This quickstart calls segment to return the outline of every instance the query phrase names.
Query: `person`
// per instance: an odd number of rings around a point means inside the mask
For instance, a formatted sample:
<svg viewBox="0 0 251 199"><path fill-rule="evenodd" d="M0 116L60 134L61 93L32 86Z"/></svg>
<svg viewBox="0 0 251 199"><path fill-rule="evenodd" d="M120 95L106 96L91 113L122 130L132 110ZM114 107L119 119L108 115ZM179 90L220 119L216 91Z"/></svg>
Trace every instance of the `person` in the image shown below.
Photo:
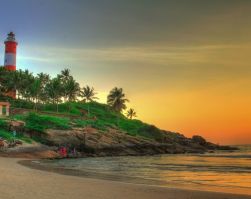
<svg viewBox="0 0 251 199"><path fill-rule="evenodd" d="M63 157L67 157L67 150L65 146L64 146L62 150L63 156Z"/></svg>
<svg viewBox="0 0 251 199"><path fill-rule="evenodd" d="M17 134L15 130L13 130L13 133L12 131L14 142Z"/></svg>

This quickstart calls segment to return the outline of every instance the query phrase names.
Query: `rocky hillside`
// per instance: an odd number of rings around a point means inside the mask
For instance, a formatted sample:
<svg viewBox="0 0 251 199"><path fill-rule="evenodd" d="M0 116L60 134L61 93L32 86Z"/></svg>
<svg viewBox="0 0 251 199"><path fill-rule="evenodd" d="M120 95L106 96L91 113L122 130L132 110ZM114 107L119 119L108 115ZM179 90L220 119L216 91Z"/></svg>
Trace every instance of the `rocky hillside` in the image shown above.
<svg viewBox="0 0 251 199"><path fill-rule="evenodd" d="M47 130L43 138L47 141L47 145L54 146L65 146L71 148L73 145L79 151L82 156L95 156L140 155L166 154L189 153L203 153L208 151L212 151L218 149L224 150L228 150L235 149L230 147L224 147L220 146L207 142L200 136L195 136L191 139L184 137L183 135L169 132L165 132L163 136L166 138L164 142L160 142L155 140L132 136L118 130L114 129L109 129L105 132L102 132L96 129L92 128L75 128L77 129L65 130Z"/></svg>
<svg viewBox="0 0 251 199"><path fill-rule="evenodd" d="M183 135L178 133L162 130L152 125L147 124L139 120L132 120L128 119L121 114L114 113L106 105L97 103L74 103L70 104L62 104L59 108L60 112L57 113L50 111L50 107L45 107L45 110L35 113L30 109L19 109L13 110L11 118L4 120L0 120L0 126L2 130L0 133L0 137L11 140L11 132L16 131L20 139L38 142L55 148L64 146L70 149L76 148L79 156L84 156L131 155L143 155L162 154L166 153L170 154L183 153L202 153L219 149L224 150L232 150L236 148L225 146L221 146L208 142L203 138L199 136L195 136L191 138L187 138ZM87 105L92 113L86 116ZM70 110L66 112L66 108Z"/></svg>

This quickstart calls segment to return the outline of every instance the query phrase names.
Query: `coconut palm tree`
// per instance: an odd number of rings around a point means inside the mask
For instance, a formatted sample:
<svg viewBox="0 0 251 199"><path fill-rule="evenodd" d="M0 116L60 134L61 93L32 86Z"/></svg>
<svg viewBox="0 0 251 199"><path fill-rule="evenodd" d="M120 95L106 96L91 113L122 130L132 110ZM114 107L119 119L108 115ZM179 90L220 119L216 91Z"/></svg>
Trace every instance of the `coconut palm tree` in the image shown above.
<svg viewBox="0 0 251 199"><path fill-rule="evenodd" d="M115 88L112 89L107 97L107 103L116 113L117 111L117 126L119 126L119 114L121 111L126 109L126 102L129 102L129 100L125 98L125 93L124 95L123 90L124 89L115 87Z"/></svg>
<svg viewBox="0 0 251 199"><path fill-rule="evenodd" d="M125 93L124 95L123 90L122 88L118 88L116 87L112 89L107 97L107 104L111 107L112 107L113 110L120 113L121 111L126 109L126 104L124 103L129 102L129 100L125 98Z"/></svg>
<svg viewBox="0 0 251 199"><path fill-rule="evenodd" d="M56 109L58 113L58 103L60 102L62 95L62 87L61 80L57 77L55 78L54 78L50 81L49 82L46 86L45 89L47 96L51 99L54 104L56 104Z"/></svg>
<svg viewBox="0 0 251 199"><path fill-rule="evenodd" d="M32 73L31 74L28 70L22 71L20 70L21 81L20 82L21 85L18 91L19 94L23 99L30 100L30 86L33 82L34 81L34 77Z"/></svg>
<svg viewBox="0 0 251 199"><path fill-rule="evenodd" d="M68 102L68 109L70 112L70 102L75 101L79 95L80 93L80 87L79 83L76 82L73 78L74 77L70 77L67 81L63 82L63 89L65 91L61 94L64 94L65 97Z"/></svg>
<svg viewBox="0 0 251 199"><path fill-rule="evenodd" d="M37 78L40 82L41 89L38 97L38 101L40 102L44 102L48 99L47 98L45 90L46 85L50 80L50 75L45 73L40 72L42 73L37 74Z"/></svg>
<svg viewBox="0 0 251 199"><path fill-rule="evenodd" d="M134 109L130 108L127 112L127 117L130 119L134 118L132 117L137 117L136 113Z"/></svg>
<svg viewBox="0 0 251 199"><path fill-rule="evenodd" d="M60 75L59 76L63 79L67 79L71 76L70 73L70 69L69 69L65 68L67 69L62 70Z"/></svg>
<svg viewBox="0 0 251 199"><path fill-rule="evenodd" d="M41 84L42 86L41 80L37 78L34 78L34 80L30 86L30 90L29 88L30 93L29 94L33 101L34 105L34 110L38 111L37 110L37 104L39 100L39 96L41 95L42 88Z"/></svg>
<svg viewBox="0 0 251 199"><path fill-rule="evenodd" d="M84 86L80 93L80 96L84 98L87 103L88 101L88 115L90 115L90 109L89 102L93 102L96 98L97 99L99 98L94 95L98 95L97 94L94 89L94 88L87 85L85 88Z"/></svg>
<svg viewBox="0 0 251 199"><path fill-rule="evenodd" d="M70 73L70 70L68 69L64 69L64 71L63 69L59 75L58 73L58 78L61 80L63 88L64 87L65 87L68 81L72 78L73 78ZM63 94L64 101L68 101L67 100L68 97L65 89L62 90Z"/></svg>

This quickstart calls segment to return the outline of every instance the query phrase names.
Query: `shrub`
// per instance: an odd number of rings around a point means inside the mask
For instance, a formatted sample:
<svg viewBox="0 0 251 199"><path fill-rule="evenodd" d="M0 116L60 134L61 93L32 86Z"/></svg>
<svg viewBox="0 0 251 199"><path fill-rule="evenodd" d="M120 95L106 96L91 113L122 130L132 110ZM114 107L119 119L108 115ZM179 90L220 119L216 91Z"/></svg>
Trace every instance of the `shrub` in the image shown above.
<svg viewBox="0 0 251 199"><path fill-rule="evenodd" d="M1 129L0 132L0 137L8 141L15 140L13 139L18 139L23 141L27 143L32 143L33 140L30 138L26 137L22 135L18 135L15 137L14 138L13 134L7 131Z"/></svg>
<svg viewBox="0 0 251 199"><path fill-rule="evenodd" d="M6 121L2 119L0 119L0 129L7 129L8 127L8 125Z"/></svg>
<svg viewBox="0 0 251 199"><path fill-rule="evenodd" d="M67 118L63 118L52 116L45 115L41 115L34 113L29 113L25 120L26 122L26 128L40 132L44 132L47 129L69 129L70 127L69 122L71 121Z"/></svg>

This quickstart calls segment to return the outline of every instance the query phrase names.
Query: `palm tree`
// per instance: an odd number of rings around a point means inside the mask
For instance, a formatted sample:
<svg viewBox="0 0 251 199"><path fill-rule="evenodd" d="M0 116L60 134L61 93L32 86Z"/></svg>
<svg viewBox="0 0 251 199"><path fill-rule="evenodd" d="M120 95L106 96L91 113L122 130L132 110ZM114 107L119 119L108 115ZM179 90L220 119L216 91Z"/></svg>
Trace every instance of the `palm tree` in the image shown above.
<svg viewBox="0 0 251 199"><path fill-rule="evenodd" d="M62 96L62 87L61 80L57 77L58 78L54 78L50 81L49 82L46 86L45 89L47 96L51 99L54 104L56 103L56 109L58 113L58 103L59 103Z"/></svg>
<svg viewBox="0 0 251 199"><path fill-rule="evenodd" d="M94 96L98 94L95 92L93 87L89 87L88 84L85 88L84 86L81 92L80 91L80 96L84 98L86 101L87 102L93 102L95 99L98 99L98 97ZM90 108L89 103L88 104L88 115L90 115Z"/></svg>
<svg viewBox="0 0 251 199"><path fill-rule="evenodd" d="M126 105L125 103L129 101L129 100L125 98L125 93L124 95L123 90L124 89L115 87L115 88L112 89L107 97L107 103L116 113L117 111L117 125L119 125L119 114L121 111L126 109Z"/></svg>
<svg viewBox="0 0 251 199"><path fill-rule="evenodd" d="M63 87L64 91L63 93L65 97L68 101L68 109L70 112L70 102L75 101L79 95L80 93L80 87L79 83L76 82L73 78L74 77L70 77L67 81L63 83Z"/></svg>
<svg viewBox="0 0 251 199"><path fill-rule="evenodd" d="M60 75L59 76L63 79L67 79L71 76L70 73L70 69L69 69L65 68L67 69L62 70Z"/></svg>
<svg viewBox="0 0 251 199"><path fill-rule="evenodd" d="M19 71L10 71L6 70L5 73L5 75L3 77L3 81L2 81L5 86L6 92L6 93L11 92L15 92L20 89L21 83L20 85L21 81L21 77ZM18 93L18 97L19 99L19 95Z"/></svg>
<svg viewBox="0 0 251 199"><path fill-rule="evenodd" d="M38 111L37 110L37 105L39 98L40 94L41 96L41 91L42 89L41 84L42 84L40 79L36 78L34 78L34 80L32 84L30 86L30 96L33 100L34 104L34 110Z"/></svg>
<svg viewBox="0 0 251 199"><path fill-rule="evenodd" d="M59 73L58 77L61 81L64 88L65 87L68 81L72 78L74 78L70 75L70 71L69 69L66 69L62 70L60 74ZM63 94L64 101L66 101L68 97L65 89L62 90Z"/></svg>
<svg viewBox="0 0 251 199"><path fill-rule="evenodd" d="M21 78L20 87L18 91L19 94L23 99L30 100L30 86L33 82L34 81L34 77L32 73L31 73L27 70L23 71L20 71Z"/></svg>
<svg viewBox="0 0 251 199"><path fill-rule="evenodd" d="M130 108L127 112L127 117L130 119L134 118L132 117L137 117L136 113L134 109Z"/></svg>
<svg viewBox="0 0 251 199"><path fill-rule="evenodd" d="M38 97L38 101L40 102L44 102L48 99L47 98L45 90L46 84L50 81L50 77L49 74L43 73L39 73L38 75L37 73L37 78L40 82L41 89Z"/></svg>

